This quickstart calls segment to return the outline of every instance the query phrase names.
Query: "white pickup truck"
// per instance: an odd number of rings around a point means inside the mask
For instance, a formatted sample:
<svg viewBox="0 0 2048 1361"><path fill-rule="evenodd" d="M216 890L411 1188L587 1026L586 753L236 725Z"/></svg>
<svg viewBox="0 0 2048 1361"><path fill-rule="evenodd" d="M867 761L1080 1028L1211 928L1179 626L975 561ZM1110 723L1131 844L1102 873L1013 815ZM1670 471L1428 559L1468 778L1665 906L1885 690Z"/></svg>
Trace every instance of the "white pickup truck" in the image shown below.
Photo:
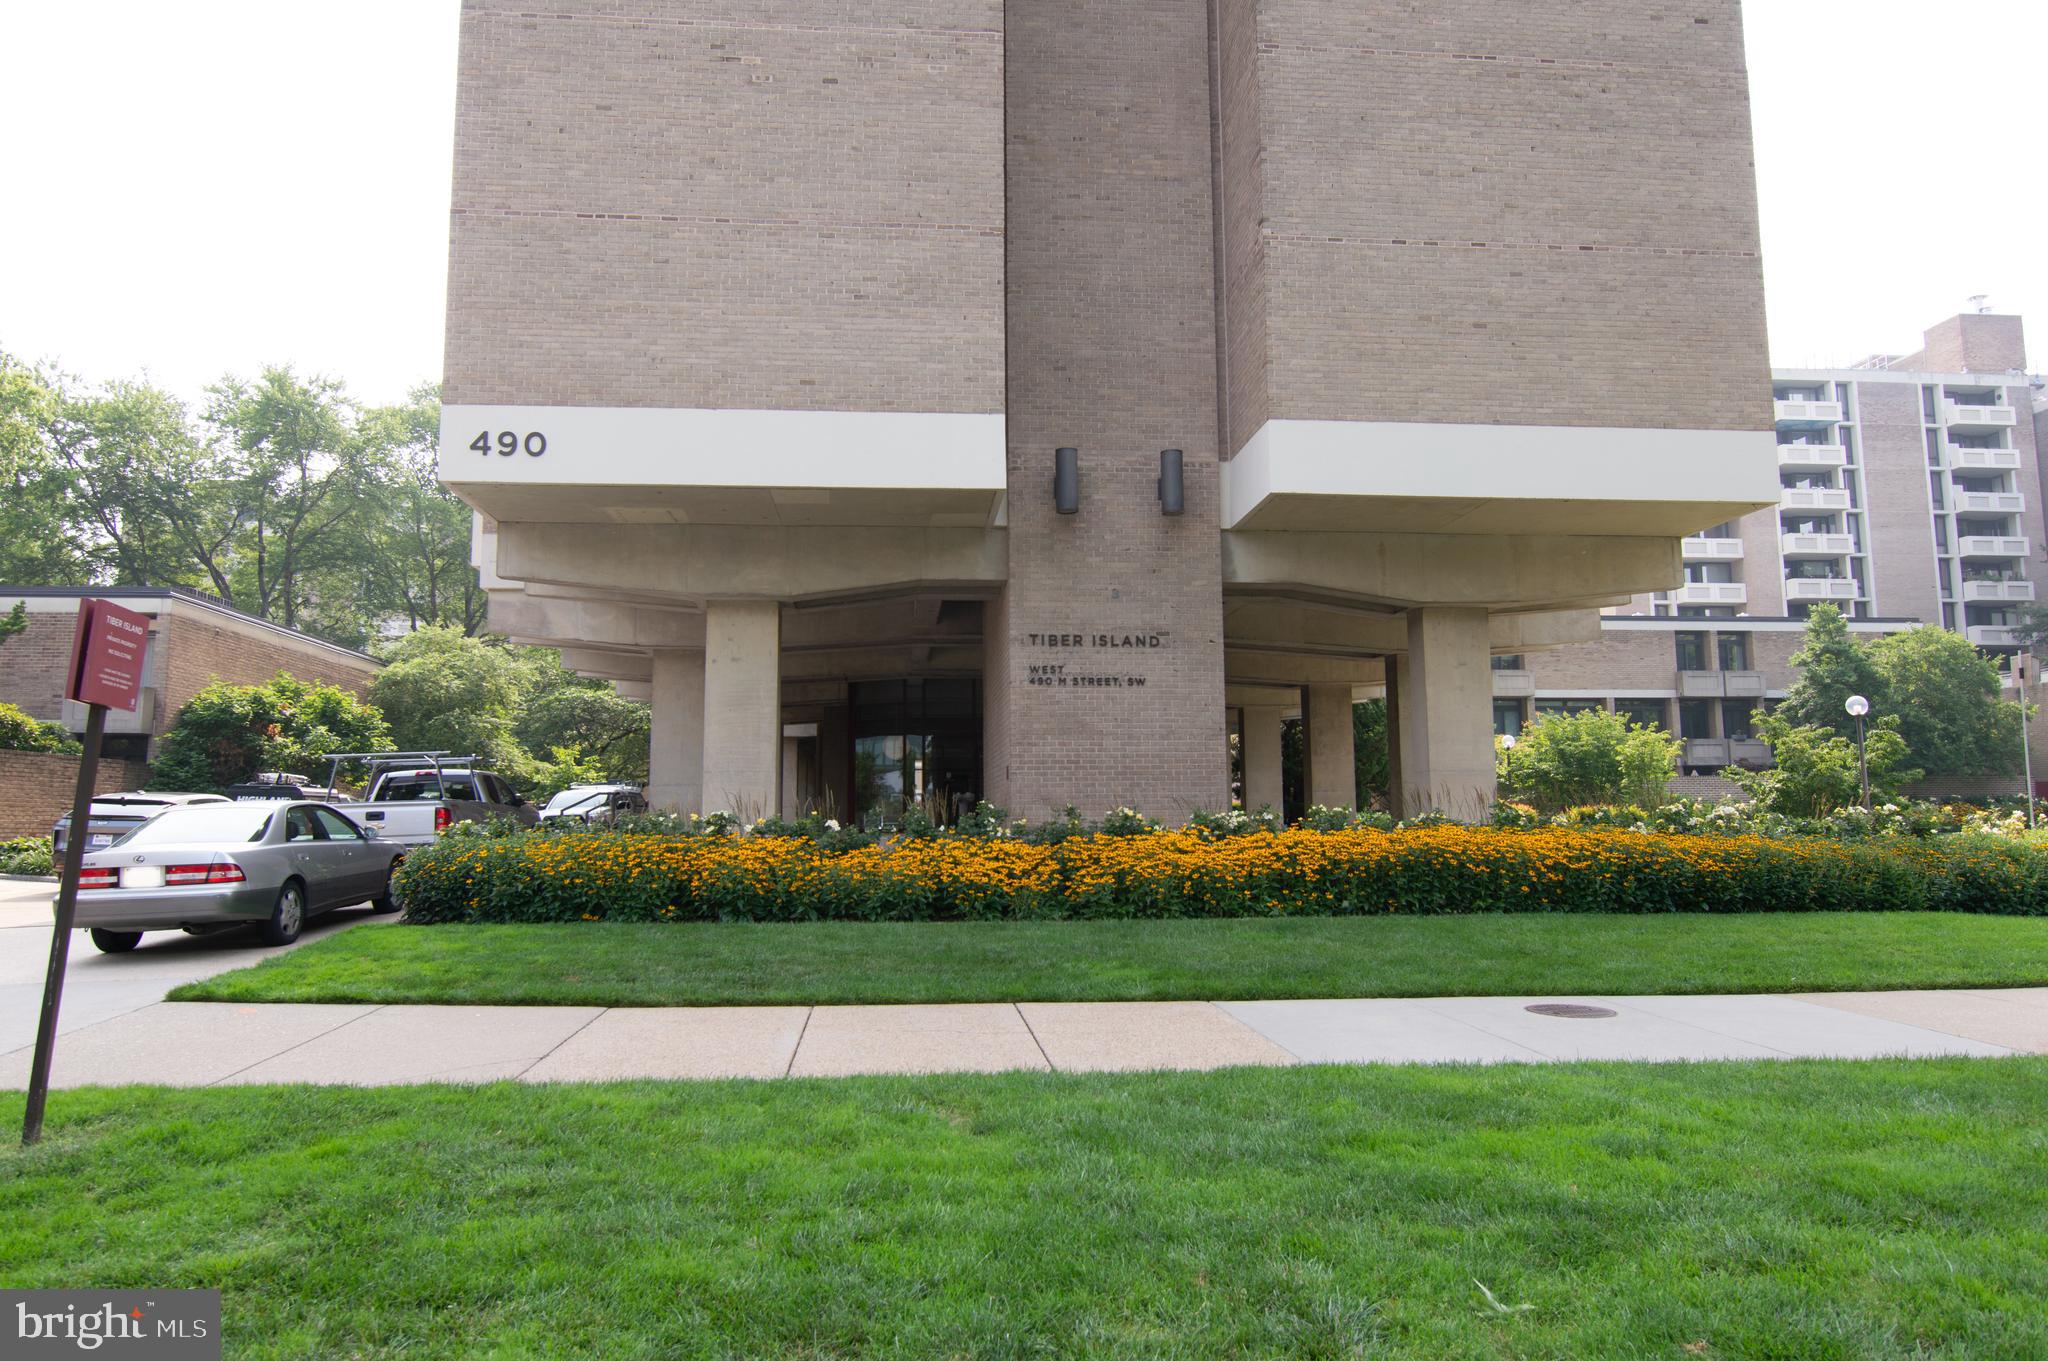
<svg viewBox="0 0 2048 1361"><path fill-rule="evenodd" d="M352 760L372 761L370 780L363 801L336 799L330 805L375 832L379 840L402 845L425 845L455 823L503 817L531 826L538 821L537 810L498 775L474 768L474 757L453 757L443 752L342 754L334 756L330 792L342 766Z"/></svg>

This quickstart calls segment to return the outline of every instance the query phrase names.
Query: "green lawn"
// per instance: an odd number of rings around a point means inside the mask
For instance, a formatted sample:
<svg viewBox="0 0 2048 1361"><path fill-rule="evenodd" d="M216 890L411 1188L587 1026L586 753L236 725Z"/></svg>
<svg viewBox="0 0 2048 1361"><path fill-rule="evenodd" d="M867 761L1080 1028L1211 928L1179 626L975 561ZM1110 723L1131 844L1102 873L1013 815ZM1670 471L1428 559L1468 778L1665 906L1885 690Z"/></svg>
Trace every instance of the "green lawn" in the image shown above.
<svg viewBox="0 0 2048 1361"><path fill-rule="evenodd" d="M229 1356L240 1358L1088 1357L1657 1358L2011 1358L2048 1356L2047 1059L1633 1066L1253 1070L1181 1075L1003 1076L577 1087L121 1089L56 1094L44 1146L0 1152L0 1286L221 1287ZM20 1097L6 1095L0 1121L18 1121Z"/></svg>
<svg viewBox="0 0 2048 1361"><path fill-rule="evenodd" d="M1917 913L1724 915L1550 915L1017 923L378 926L352 930L269 961L174 990L176 1000L654 1005L1261 998L1388 996L1746 992L2048 984L2048 919Z"/></svg>

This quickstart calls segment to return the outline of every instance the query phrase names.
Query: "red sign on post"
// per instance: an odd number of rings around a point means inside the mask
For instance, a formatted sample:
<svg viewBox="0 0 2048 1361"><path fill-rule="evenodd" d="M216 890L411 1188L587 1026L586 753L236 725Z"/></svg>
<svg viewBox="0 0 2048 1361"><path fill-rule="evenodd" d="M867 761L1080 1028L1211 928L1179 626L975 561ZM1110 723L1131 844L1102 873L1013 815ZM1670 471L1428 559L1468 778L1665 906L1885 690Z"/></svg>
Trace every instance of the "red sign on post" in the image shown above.
<svg viewBox="0 0 2048 1361"><path fill-rule="evenodd" d="M101 600L88 598L81 602L74 643L71 677L67 698L86 704L131 711L138 709L150 620L149 616Z"/></svg>

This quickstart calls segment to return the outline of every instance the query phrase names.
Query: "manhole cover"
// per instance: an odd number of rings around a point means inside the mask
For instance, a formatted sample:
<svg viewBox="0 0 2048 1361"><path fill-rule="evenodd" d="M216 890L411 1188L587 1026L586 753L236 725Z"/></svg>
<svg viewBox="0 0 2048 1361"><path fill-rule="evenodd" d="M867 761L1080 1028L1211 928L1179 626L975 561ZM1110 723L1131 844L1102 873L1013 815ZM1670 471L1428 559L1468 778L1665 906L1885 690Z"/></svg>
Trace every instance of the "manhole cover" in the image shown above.
<svg viewBox="0 0 2048 1361"><path fill-rule="evenodd" d="M1551 1017L1585 1019L1612 1018L1618 1014L1615 1010L1598 1006L1579 1004L1535 1004L1525 1007L1526 1012Z"/></svg>

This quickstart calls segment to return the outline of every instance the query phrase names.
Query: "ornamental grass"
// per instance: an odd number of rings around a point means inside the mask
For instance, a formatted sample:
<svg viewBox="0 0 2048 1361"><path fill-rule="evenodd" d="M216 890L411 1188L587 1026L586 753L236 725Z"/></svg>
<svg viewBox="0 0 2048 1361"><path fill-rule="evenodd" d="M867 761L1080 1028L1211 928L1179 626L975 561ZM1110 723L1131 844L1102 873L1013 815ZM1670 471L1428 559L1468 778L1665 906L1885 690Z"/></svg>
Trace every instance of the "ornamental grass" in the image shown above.
<svg viewBox="0 0 2048 1361"><path fill-rule="evenodd" d="M2048 914L2048 853L2008 839L1975 836L1859 842L1659 834L1607 829L1523 831L1438 825L1398 830L1289 831L1208 839L1191 832L1080 836L1052 845L952 836L833 850L798 837L530 834L492 839L451 839L413 853L401 872L399 893L413 922L948 920L1159 918L1516 912L1752 912L1926 910L2014 914Z"/></svg>

